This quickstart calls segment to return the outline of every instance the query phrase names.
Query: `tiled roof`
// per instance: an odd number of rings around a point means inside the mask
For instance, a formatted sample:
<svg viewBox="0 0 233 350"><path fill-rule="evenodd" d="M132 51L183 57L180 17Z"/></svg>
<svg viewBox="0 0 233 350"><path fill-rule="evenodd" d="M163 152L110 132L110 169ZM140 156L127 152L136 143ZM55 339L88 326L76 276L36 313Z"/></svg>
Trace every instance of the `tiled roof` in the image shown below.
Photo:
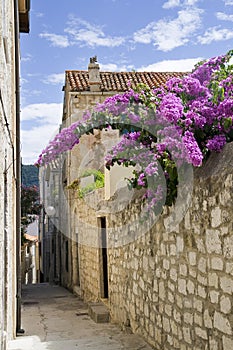
<svg viewBox="0 0 233 350"><path fill-rule="evenodd" d="M147 84L151 88L158 87L165 84L168 79L174 77L181 77L186 73L176 72L100 72L100 81L101 79L100 91L119 91L119 92L128 90L128 83L130 80L132 88L138 84L141 83ZM89 78L88 71L81 71L67 70L66 73L66 81L69 83L71 91L90 91Z"/></svg>

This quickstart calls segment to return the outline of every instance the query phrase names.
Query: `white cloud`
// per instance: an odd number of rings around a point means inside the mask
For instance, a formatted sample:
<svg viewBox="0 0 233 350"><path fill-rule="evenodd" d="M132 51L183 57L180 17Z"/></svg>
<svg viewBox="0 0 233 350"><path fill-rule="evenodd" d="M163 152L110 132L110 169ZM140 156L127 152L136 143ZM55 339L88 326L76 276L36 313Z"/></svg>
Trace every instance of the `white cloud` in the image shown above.
<svg viewBox="0 0 233 350"><path fill-rule="evenodd" d="M229 15L225 13L221 12L217 12L216 15L217 19L227 21L233 21L233 15L231 14Z"/></svg>
<svg viewBox="0 0 233 350"><path fill-rule="evenodd" d="M63 104L61 103L40 103L36 104L30 104L23 108L22 107L21 114L21 121L41 121L47 123L58 124L61 119L62 115L62 109Z"/></svg>
<svg viewBox="0 0 233 350"><path fill-rule="evenodd" d="M68 47L70 44L67 36L54 34L50 33L42 33L38 35L42 38L44 38L50 42L52 46L64 48Z"/></svg>
<svg viewBox="0 0 233 350"><path fill-rule="evenodd" d="M44 83L49 84L56 85L60 85L64 84L65 80L65 73L60 73L56 74L52 74L47 76L46 79L43 80Z"/></svg>
<svg viewBox="0 0 233 350"><path fill-rule="evenodd" d="M72 16L69 21L69 26L65 30L66 33L70 35L73 44L79 44L82 46L88 46L93 47L100 46L111 47L115 47L119 46L125 42L125 38L121 37L107 36L104 32L101 26L91 24L88 22L79 18Z"/></svg>
<svg viewBox="0 0 233 350"><path fill-rule="evenodd" d="M28 130L21 130L22 155L23 160L23 164L33 164L37 161L38 157L41 152L46 146L51 138L53 138L58 131L58 126L56 125L50 124L46 124L39 127L33 127L32 129Z"/></svg>
<svg viewBox="0 0 233 350"><path fill-rule="evenodd" d="M21 86L28 83L29 81L27 79L20 77L20 84Z"/></svg>
<svg viewBox="0 0 233 350"><path fill-rule="evenodd" d="M193 6L200 0L185 0L184 3L185 6Z"/></svg>
<svg viewBox="0 0 233 350"><path fill-rule="evenodd" d="M209 44L214 41L223 41L228 40L233 38L233 30L227 29L220 29L217 27L212 27L208 29L207 29L203 36L198 36L198 42L202 44Z"/></svg>
<svg viewBox="0 0 233 350"><path fill-rule="evenodd" d="M183 59L173 60L165 60L154 63L147 66L143 66L137 69L137 71L146 71L165 72L188 72L193 70L195 64L202 60L204 58L198 57L196 58Z"/></svg>
<svg viewBox="0 0 233 350"><path fill-rule="evenodd" d="M175 48L187 44L190 40L194 34L201 25L201 15L203 10L196 8L188 8L178 11L178 18L171 20L161 19L157 22L153 22L149 23L146 27L134 33L134 41L138 43L142 43L146 44L153 43L159 50L164 51L170 51Z"/></svg>
<svg viewBox="0 0 233 350"><path fill-rule="evenodd" d="M226 6L232 6L233 4L233 0L223 0Z"/></svg>
<svg viewBox="0 0 233 350"><path fill-rule="evenodd" d="M164 3L162 7L165 9L168 9L180 6L186 7L189 6L193 6L200 0L184 0L182 4L180 0L168 0L168 1Z"/></svg>
<svg viewBox="0 0 233 350"><path fill-rule="evenodd" d="M42 91L40 90L32 89L34 90L29 89L31 90L28 90L28 94L36 96L34 95L38 95L37 96L42 94Z"/></svg>
<svg viewBox="0 0 233 350"><path fill-rule="evenodd" d="M28 53L26 54L24 55L26 56L21 56L21 62L26 62L31 61L32 57L32 55Z"/></svg>
<svg viewBox="0 0 233 350"><path fill-rule="evenodd" d="M103 71L110 71L114 72L119 70L117 64L111 63L107 64L100 64L100 70Z"/></svg>
<svg viewBox="0 0 233 350"><path fill-rule="evenodd" d="M49 104L43 103L39 104L32 104L25 107L21 110L22 121L33 121L33 126L28 130L23 129L23 123L22 125L21 136L22 150L23 164L30 164L34 163L37 159L43 148L47 145L49 140L58 132L59 123L61 122L63 104L51 103ZM35 123L36 120L37 126Z"/></svg>
<svg viewBox="0 0 233 350"><path fill-rule="evenodd" d="M119 72L129 71L133 69L135 68L131 65L118 65L114 63L102 64L100 62L100 70L102 71Z"/></svg>
<svg viewBox="0 0 233 350"><path fill-rule="evenodd" d="M44 14L40 12L35 12L35 16L39 18L45 17L44 16Z"/></svg>
<svg viewBox="0 0 233 350"><path fill-rule="evenodd" d="M118 36L110 36L105 34L101 26L94 25L80 18L77 18L73 16L70 16L67 28L63 29L66 35L60 35L52 33L43 33L39 34L40 37L45 39L51 42L52 46L64 48L69 46L76 45L94 47L99 46L112 47L116 47L121 45L125 42L125 38Z"/></svg>
<svg viewBox="0 0 233 350"><path fill-rule="evenodd" d="M167 9L179 6L180 4L180 0L168 0L168 1L164 3L162 7L165 9Z"/></svg>

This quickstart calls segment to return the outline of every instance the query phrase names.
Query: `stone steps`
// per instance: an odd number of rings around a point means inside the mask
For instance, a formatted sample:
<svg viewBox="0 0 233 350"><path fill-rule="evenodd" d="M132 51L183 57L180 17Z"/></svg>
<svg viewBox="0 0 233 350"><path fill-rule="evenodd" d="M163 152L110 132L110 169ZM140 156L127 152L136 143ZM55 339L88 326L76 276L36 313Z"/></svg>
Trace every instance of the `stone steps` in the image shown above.
<svg viewBox="0 0 233 350"><path fill-rule="evenodd" d="M88 306L88 313L92 320L96 323L108 323L110 320L110 316L108 308L102 303L100 302L98 303L90 303Z"/></svg>

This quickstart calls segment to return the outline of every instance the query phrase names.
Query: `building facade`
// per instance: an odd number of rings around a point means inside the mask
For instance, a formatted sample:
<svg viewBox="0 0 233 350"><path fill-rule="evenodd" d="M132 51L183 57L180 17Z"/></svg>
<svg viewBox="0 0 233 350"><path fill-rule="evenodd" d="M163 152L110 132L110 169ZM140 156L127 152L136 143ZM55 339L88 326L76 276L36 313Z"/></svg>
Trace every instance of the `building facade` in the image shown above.
<svg viewBox="0 0 233 350"><path fill-rule="evenodd" d="M19 95L19 32L29 32L29 1L0 0L0 4L0 170L0 250L0 349L5 350L8 340L13 338L21 327L20 306L21 283L20 266L20 259L21 251L20 244L21 240L20 233L20 142L19 124L20 122Z"/></svg>
<svg viewBox="0 0 233 350"><path fill-rule="evenodd" d="M76 181L81 178L85 170L96 170L104 173L105 179L104 189L100 190L103 195L103 199L108 199L114 195L117 184L124 183L124 179L129 174L129 170L122 167L115 167L109 173L104 167L104 156L109 149L120 140L119 130L104 130L100 131L96 129L93 135L83 135L80 141L67 156L40 170L40 176L41 196L44 208L41 217L40 231L41 249L41 268L44 281L56 281L69 289L80 293L80 260L82 256L80 249L78 228L79 222L79 200L77 191L72 189ZM133 88L142 83L152 88L163 86L169 78L183 75L183 73L155 72L101 72L96 57L91 58L86 71L77 71L67 70L65 74L64 99L62 122L62 129L81 119L85 111L91 111L98 103L102 103L105 99L118 93L123 93L129 89L129 83ZM52 215L47 215L51 208L55 209ZM91 177L81 181L94 181Z"/></svg>

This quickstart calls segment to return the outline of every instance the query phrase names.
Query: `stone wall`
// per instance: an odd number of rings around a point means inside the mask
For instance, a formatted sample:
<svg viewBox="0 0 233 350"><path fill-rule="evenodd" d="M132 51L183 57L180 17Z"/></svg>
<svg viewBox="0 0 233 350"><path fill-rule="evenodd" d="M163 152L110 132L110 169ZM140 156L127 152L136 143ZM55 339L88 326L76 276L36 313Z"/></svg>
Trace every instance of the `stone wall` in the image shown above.
<svg viewBox="0 0 233 350"><path fill-rule="evenodd" d="M78 255L78 265L80 280L80 296L86 301L98 301L101 297L101 273L102 275L101 266L101 252L99 247L100 233L98 219L95 208L97 207L97 202L104 199L104 189L102 188L86 196L84 200L76 197L74 204L77 211L77 216L75 217L77 224L76 228L77 234L76 242Z"/></svg>
<svg viewBox="0 0 233 350"><path fill-rule="evenodd" d="M227 145L222 153L212 154L205 165L194 172L194 187L191 203L183 219L170 233L165 228L170 209L165 208L163 214L153 227L144 234L141 223L135 220L142 204L138 198L129 204L120 203L118 208L109 215L106 210L111 207L110 201L105 203L105 215L107 219L108 247L109 306L112 320L125 326L130 326L134 332L140 334L156 349L169 350L173 349L200 350L206 349L217 350L228 350L233 348L233 319L232 314L233 294L233 143ZM80 289L85 300L99 300L101 295L101 266L98 254L98 249L86 244L79 246ZM86 200L75 204L82 222L77 229L81 237L98 237L98 227L94 236L93 228L97 225L98 216L104 213L90 207ZM122 240L123 225L128 225L128 230ZM88 200L92 202L98 198L98 194L92 194Z"/></svg>
<svg viewBox="0 0 233 350"><path fill-rule="evenodd" d="M15 61L14 52L14 32L13 1L4 1L0 0L0 91L1 95L0 108L0 229L0 323L0 349L5 349L7 341L15 335L16 327L16 265L15 261L16 253L16 219L15 214L16 210L15 206L16 194L15 157L17 156L15 150L16 131L15 130L15 76L14 65Z"/></svg>
<svg viewBox="0 0 233 350"><path fill-rule="evenodd" d="M232 315L233 293L233 149L232 142L226 146L224 152L219 154L213 154L204 166L195 172L194 181L194 188L191 204L184 218L179 225L170 233L166 232L165 225L167 215L165 213L149 232L127 245L109 250L109 302L112 318L116 321L132 327L133 331L140 334L157 349L193 349L197 350L208 349L214 350L221 349L228 350L233 348L233 319ZM108 227L115 228L114 241L120 233L119 224L125 225L129 219L133 221L131 213L136 208L132 205L123 211L108 217ZM140 226L133 229L140 230Z"/></svg>

